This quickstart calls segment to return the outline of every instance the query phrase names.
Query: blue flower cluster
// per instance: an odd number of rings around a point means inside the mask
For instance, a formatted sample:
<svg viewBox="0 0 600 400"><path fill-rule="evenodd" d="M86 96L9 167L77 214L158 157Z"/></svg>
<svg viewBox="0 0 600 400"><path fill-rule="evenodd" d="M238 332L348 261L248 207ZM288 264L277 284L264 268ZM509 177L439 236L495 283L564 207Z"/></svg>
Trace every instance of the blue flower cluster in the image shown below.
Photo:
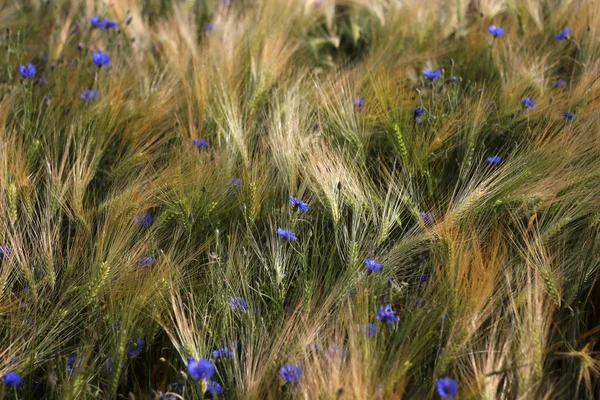
<svg viewBox="0 0 600 400"><path fill-rule="evenodd" d="M497 155L495 155L487 157L487 163L491 165L499 165L501 162L501 157Z"/></svg>
<svg viewBox="0 0 600 400"><path fill-rule="evenodd" d="M248 312L248 305L245 299L240 297L233 297L228 300L231 310L236 311Z"/></svg>
<svg viewBox="0 0 600 400"><path fill-rule="evenodd" d="M15 372L11 371L4 373L3 380L5 385L10 386L19 386L21 382L21 378L19 374Z"/></svg>
<svg viewBox="0 0 600 400"><path fill-rule="evenodd" d="M535 108L536 104L537 104L536 101L531 98L527 96L524 96L521 101L524 108L527 109L531 109Z"/></svg>
<svg viewBox="0 0 600 400"><path fill-rule="evenodd" d="M395 322L399 321L399 317L397 317L395 311L392 310L390 304L387 304L389 305L379 307L376 319L381 320L383 323L392 324Z"/></svg>
<svg viewBox="0 0 600 400"><path fill-rule="evenodd" d="M300 365L294 364L287 364L282 366L279 370L279 374L285 382L290 383L297 383L301 379L303 371Z"/></svg>
<svg viewBox="0 0 600 400"><path fill-rule="evenodd" d="M505 33L504 29L501 27L493 25L492 25L488 27L488 32L495 38L501 36L503 36Z"/></svg>
<svg viewBox="0 0 600 400"><path fill-rule="evenodd" d="M289 241L295 241L298 239L297 238L292 230L279 228L277 230L277 234L281 237Z"/></svg>
<svg viewBox="0 0 600 400"><path fill-rule="evenodd" d="M431 80L433 80L441 77L442 73L440 69L438 69L434 71L428 68L426 68L423 72L423 76Z"/></svg>
<svg viewBox="0 0 600 400"><path fill-rule="evenodd" d="M194 138L192 141L192 145L197 148L202 149L207 148L209 145L208 141L205 139Z"/></svg>
<svg viewBox="0 0 600 400"><path fill-rule="evenodd" d="M154 220L153 216L149 213L148 212L144 212L140 214L139 214L134 218L134 222L138 225L144 227L146 227L150 225Z"/></svg>
<svg viewBox="0 0 600 400"><path fill-rule="evenodd" d="M382 265L381 263L371 258L367 258L365 261L365 265L366 265L368 271L377 273L381 271Z"/></svg>
<svg viewBox="0 0 600 400"><path fill-rule="evenodd" d="M215 372L215 368L213 364L210 360L202 358L203 359L197 360L192 356L188 357L187 371L190 376L194 379L199 380L207 380L212 377Z"/></svg>
<svg viewBox="0 0 600 400"><path fill-rule="evenodd" d="M92 100L96 99L99 95L99 92L95 90L85 90L80 93L80 99L85 101Z"/></svg>
<svg viewBox="0 0 600 400"><path fill-rule="evenodd" d="M233 352L230 348L226 347L221 347L223 348L216 349L211 352L211 356L216 359L223 358L228 358L233 357Z"/></svg>
<svg viewBox="0 0 600 400"><path fill-rule="evenodd" d="M93 16L90 18L90 22L93 27L101 29L115 29L118 27L118 23L116 21L109 19L101 19L97 16Z"/></svg>
<svg viewBox="0 0 600 400"><path fill-rule="evenodd" d="M101 51L96 51L92 53L92 61L99 67L101 67L105 65L110 65L111 61L111 57L107 54Z"/></svg>
<svg viewBox="0 0 600 400"><path fill-rule="evenodd" d="M568 39L570 35L570 30L568 26L567 26L555 36L555 40L559 41L562 40Z"/></svg>
<svg viewBox="0 0 600 400"><path fill-rule="evenodd" d="M151 267L156 263L156 259L153 257L142 257L136 261L136 267L143 269L146 269Z"/></svg>
<svg viewBox="0 0 600 400"><path fill-rule="evenodd" d="M187 372L193 379L206 382L206 393L213 395L220 395L223 391L223 387L217 382L210 379L216 372L214 364L210 360L203 358L196 360L193 356L188 356Z"/></svg>
<svg viewBox="0 0 600 400"><path fill-rule="evenodd" d="M128 345L126 350L129 357L132 358L137 356L142 353L144 342L144 340L140 338L138 339L137 339L135 343Z"/></svg>
<svg viewBox="0 0 600 400"><path fill-rule="evenodd" d="M11 253L11 252L10 248L5 245L1 245L0 248L0 260L2 260L8 257Z"/></svg>
<svg viewBox="0 0 600 400"><path fill-rule="evenodd" d="M34 65L30 63L26 65L20 65L19 70L20 75L24 78L30 78L35 76L37 71Z"/></svg>
<svg viewBox="0 0 600 400"><path fill-rule="evenodd" d="M292 196L290 196L289 199L290 204L300 211L304 212L308 212L309 208L309 205L303 201Z"/></svg>
<svg viewBox="0 0 600 400"><path fill-rule="evenodd" d="M458 385L456 381L448 377L442 377L437 380L436 385L436 389L439 396L443 398L455 398L458 390Z"/></svg>

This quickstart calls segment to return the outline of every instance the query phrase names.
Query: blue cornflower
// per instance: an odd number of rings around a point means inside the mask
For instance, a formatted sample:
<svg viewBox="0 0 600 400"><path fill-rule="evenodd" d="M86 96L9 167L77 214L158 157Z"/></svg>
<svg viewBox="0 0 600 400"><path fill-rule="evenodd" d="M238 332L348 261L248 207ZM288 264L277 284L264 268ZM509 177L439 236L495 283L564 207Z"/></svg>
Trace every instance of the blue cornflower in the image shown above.
<svg viewBox="0 0 600 400"><path fill-rule="evenodd" d="M0 260L1 260L8 257L11 253L11 249L4 245L1 245L0 248Z"/></svg>
<svg viewBox="0 0 600 400"><path fill-rule="evenodd" d="M110 19L106 19L102 21L104 25L103 28L108 29L112 28L115 29L118 27L118 23L115 21Z"/></svg>
<svg viewBox="0 0 600 400"><path fill-rule="evenodd" d="M248 306L247 302L244 298L238 297L233 297L228 300L230 306L233 311L240 311L245 312L248 310Z"/></svg>
<svg viewBox="0 0 600 400"><path fill-rule="evenodd" d="M215 24L211 22L210 22L205 25L205 31L209 33L214 31L215 27Z"/></svg>
<svg viewBox="0 0 600 400"><path fill-rule="evenodd" d="M563 113L564 117L569 121L571 121L575 116L575 114L573 112L567 111Z"/></svg>
<svg viewBox="0 0 600 400"><path fill-rule="evenodd" d="M292 230L279 228L277 230L277 234L281 237L286 239L290 241L295 241L298 239L297 238Z"/></svg>
<svg viewBox="0 0 600 400"><path fill-rule="evenodd" d="M67 367L66 367L68 375L69 374L71 374L73 372L74 366L76 359L76 353L71 353L68 357Z"/></svg>
<svg viewBox="0 0 600 400"><path fill-rule="evenodd" d="M218 358L226 358L233 357L233 351L227 347L223 347L212 351L211 354L212 357L217 359Z"/></svg>
<svg viewBox="0 0 600 400"><path fill-rule="evenodd" d="M156 260L154 257L144 257L137 260L135 265L140 268L145 269L151 267L155 264Z"/></svg>
<svg viewBox="0 0 600 400"><path fill-rule="evenodd" d="M430 212L420 212L420 215L422 219L425 224L430 224L434 222L434 217L432 213Z"/></svg>
<svg viewBox="0 0 600 400"><path fill-rule="evenodd" d="M445 398L454 398L458 390L458 386L456 381L448 377L442 377L437 380L436 385L437 392L440 397Z"/></svg>
<svg viewBox="0 0 600 400"><path fill-rule="evenodd" d="M421 107L418 107L413 110L413 118L415 121L420 117L425 114L426 110L425 109Z"/></svg>
<svg viewBox="0 0 600 400"><path fill-rule="evenodd" d="M567 26L555 36L555 40L560 41L558 40L563 40L569 38L570 32L570 30L568 26Z"/></svg>
<svg viewBox="0 0 600 400"><path fill-rule="evenodd" d="M98 67L102 67L104 65L109 65L111 61L111 59L109 55L100 51L96 51L92 53L92 60Z"/></svg>
<svg viewBox="0 0 600 400"><path fill-rule="evenodd" d="M137 339L135 344L131 344L127 346L127 353L130 357L134 357L138 355L142 352L144 343L143 339L139 338L140 339Z"/></svg>
<svg viewBox="0 0 600 400"><path fill-rule="evenodd" d="M279 374L285 382L293 383L297 383L300 379L302 375L302 369L299 365L293 364L286 364L279 369Z"/></svg>
<svg viewBox="0 0 600 400"><path fill-rule="evenodd" d="M536 104L535 100L527 96L526 96L521 99L522 104L526 109L530 109L534 108Z"/></svg>
<svg viewBox="0 0 600 400"><path fill-rule="evenodd" d="M500 156L496 155L492 155L494 156L487 157L487 163L491 165L498 165L500 164L502 160Z"/></svg>
<svg viewBox="0 0 600 400"><path fill-rule="evenodd" d="M152 215L148 212L144 212L139 214L134 217L134 222L138 225L143 227L147 227L148 226L152 223L154 219Z"/></svg>
<svg viewBox="0 0 600 400"><path fill-rule="evenodd" d="M370 258L368 258L364 261L368 271L377 273L381 271L382 265L382 264L374 259Z"/></svg>
<svg viewBox="0 0 600 400"><path fill-rule="evenodd" d="M431 80L441 77L442 73L440 69L438 69L435 71L432 70L428 68L426 68L423 72L423 76Z"/></svg>
<svg viewBox="0 0 600 400"><path fill-rule="evenodd" d="M290 204L297 208L297 209L301 211L306 212L309 210L309 205L303 201L292 196L290 196L289 199Z"/></svg>
<svg viewBox="0 0 600 400"><path fill-rule="evenodd" d="M91 25L97 28L102 29L108 29L112 28L114 29L118 27L118 23L115 21L110 19L106 19L102 20L97 16L91 16L90 21Z"/></svg>
<svg viewBox="0 0 600 400"><path fill-rule="evenodd" d="M421 116L425 114L426 110L425 109L421 107L418 107L413 110L413 119L416 124L419 125L423 122Z"/></svg>
<svg viewBox="0 0 600 400"><path fill-rule="evenodd" d="M211 380L207 382L206 392L212 395L219 395L223 390L222 386L217 382Z"/></svg>
<svg viewBox="0 0 600 400"><path fill-rule="evenodd" d="M554 87L558 88L562 88L566 87L566 81L562 79L560 79L554 82Z"/></svg>
<svg viewBox="0 0 600 400"><path fill-rule="evenodd" d="M392 310L390 304L389 304L384 307L382 306L379 307L376 319L380 320L385 323L392 324L393 324L393 322L399 321L399 318L395 315L395 311Z"/></svg>
<svg viewBox="0 0 600 400"><path fill-rule="evenodd" d="M87 101L89 100L93 100L97 98L99 94L99 92L94 90L85 90L80 93L80 99Z"/></svg>
<svg viewBox="0 0 600 400"><path fill-rule="evenodd" d="M359 330L367 335L367 337L371 337L375 335L377 331L377 325L372 323L368 323L359 326Z"/></svg>
<svg viewBox="0 0 600 400"><path fill-rule="evenodd" d="M91 25L97 28L102 28L104 27L103 22L98 16L92 16L90 19L90 21Z"/></svg>
<svg viewBox="0 0 600 400"><path fill-rule="evenodd" d="M501 27L493 25L492 25L488 27L488 32L495 38L499 36L503 36L505 33L504 29Z"/></svg>
<svg viewBox="0 0 600 400"><path fill-rule="evenodd" d="M10 371L4 374L3 379L4 380L4 384L8 386L16 386L20 385L21 381L21 378L18 373Z"/></svg>
<svg viewBox="0 0 600 400"><path fill-rule="evenodd" d="M362 109L364 106L364 102L365 104L363 97L359 96L357 96L356 98L355 96L353 103L354 107L358 109Z"/></svg>
<svg viewBox="0 0 600 400"><path fill-rule="evenodd" d="M35 76L36 72L36 67L32 64L30 63L26 65L20 65L19 70L19 72L23 78L29 78Z"/></svg>
<svg viewBox="0 0 600 400"><path fill-rule="evenodd" d="M426 300L419 298L418 297L415 301L416 306L424 306L426 304Z"/></svg>
<svg viewBox="0 0 600 400"><path fill-rule="evenodd" d="M209 144L207 140L205 139L194 138L192 141L193 146L201 149L206 148L210 145Z"/></svg>
<svg viewBox="0 0 600 400"><path fill-rule="evenodd" d="M193 378L197 380L208 380L215 372L215 368L213 364L210 360L203 358L199 360L195 360L193 357L189 356L188 358L187 371L189 375Z"/></svg>
<svg viewBox="0 0 600 400"><path fill-rule="evenodd" d="M420 273L419 276L419 281L422 282L427 282L428 280L428 275L423 273Z"/></svg>

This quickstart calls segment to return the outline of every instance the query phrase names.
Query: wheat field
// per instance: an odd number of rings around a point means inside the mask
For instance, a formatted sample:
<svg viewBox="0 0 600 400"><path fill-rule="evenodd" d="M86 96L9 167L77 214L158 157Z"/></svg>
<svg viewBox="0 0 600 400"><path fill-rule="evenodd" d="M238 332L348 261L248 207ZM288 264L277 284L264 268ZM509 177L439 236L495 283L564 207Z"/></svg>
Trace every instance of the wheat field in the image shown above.
<svg viewBox="0 0 600 400"><path fill-rule="evenodd" d="M243 399L600 399L600 283L600 0L3 0L0 9L0 399Z"/></svg>

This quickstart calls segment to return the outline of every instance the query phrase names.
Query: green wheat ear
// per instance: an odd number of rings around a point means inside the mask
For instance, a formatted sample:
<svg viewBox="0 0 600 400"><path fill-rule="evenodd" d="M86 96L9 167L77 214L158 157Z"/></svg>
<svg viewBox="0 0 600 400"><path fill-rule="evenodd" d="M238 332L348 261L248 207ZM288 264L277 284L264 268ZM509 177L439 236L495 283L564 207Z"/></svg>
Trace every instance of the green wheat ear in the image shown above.
<svg viewBox="0 0 600 400"><path fill-rule="evenodd" d="M459 222L465 214L470 212L478 206L480 201L484 194L481 189L476 189L469 194L465 200L461 203L459 207L454 214L454 220Z"/></svg>
<svg viewBox="0 0 600 400"><path fill-rule="evenodd" d="M357 264L358 258L359 248L359 244L354 240L350 240L349 244L348 245L348 251L347 268L351 268L355 266Z"/></svg>
<svg viewBox="0 0 600 400"><path fill-rule="evenodd" d="M395 123L393 133L394 141L397 152L400 158L403 163L408 163L408 151L399 125Z"/></svg>
<svg viewBox="0 0 600 400"><path fill-rule="evenodd" d="M33 207L32 192L31 188L27 185L20 186L20 196L23 206L25 213L27 219L31 219L34 211Z"/></svg>
<svg viewBox="0 0 600 400"><path fill-rule="evenodd" d="M2 301L4 297L4 292L6 288L8 279L8 275L6 274L0 274L0 301Z"/></svg>
<svg viewBox="0 0 600 400"><path fill-rule="evenodd" d="M567 225L572 221L572 217L565 217L561 219L557 222L558 223L552 225L550 229L549 229L543 234L542 239L543 243L547 244L550 240L561 232L565 227Z"/></svg>
<svg viewBox="0 0 600 400"><path fill-rule="evenodd" d="M385 219L382 223L379 235L377 239L377 245L379 245L384 242L387 238L389 234L390 230L393 225L393 222L388 219Z"/></svg>
<svg viewBox="0 0 600 400"><path fill-rule="evenodd" d="M559 309L561 305L561 296L554 282L550 269L546 269L542 274L544 282L550 295L550 296L555 303Z"/></svg>
<svg viewBox="0 0 600 400"><path fill-rule="evenodd" d="M256 205L257 200L256 195L256 186L254 182L250 182L248 189L248 196L247 217L247 221L249 225L253 225L256 217L257 203Z"/></svg>
<svg viewBox="0 0 600 400"><path fill-rule="evenodd" d="M98 271L98 273L95 279L90 280L90 283L87 289L88 295L86 299L86 304L90 304L95 301L97 296L103 288L103 287L107 280L110 273L110 266L108 262L102 262Z"/></svg>
<svg viewBox="0 0 600 400"><path fill-rule="evenodd" d="M16 185L13 183L11 183L6 190L7 192L7 200L9 219L10 223L14 225L17 219L17 204L18 194Z"/></svg>
<svg viewBox="0 0 600 400"><path fill-rule="evenodd" d="M267 78L260 74L257 79L258 81L258 85L255 90L249 103L249 110L253 111L261 104L264 99L266 94L267 82Z"/></svg>

